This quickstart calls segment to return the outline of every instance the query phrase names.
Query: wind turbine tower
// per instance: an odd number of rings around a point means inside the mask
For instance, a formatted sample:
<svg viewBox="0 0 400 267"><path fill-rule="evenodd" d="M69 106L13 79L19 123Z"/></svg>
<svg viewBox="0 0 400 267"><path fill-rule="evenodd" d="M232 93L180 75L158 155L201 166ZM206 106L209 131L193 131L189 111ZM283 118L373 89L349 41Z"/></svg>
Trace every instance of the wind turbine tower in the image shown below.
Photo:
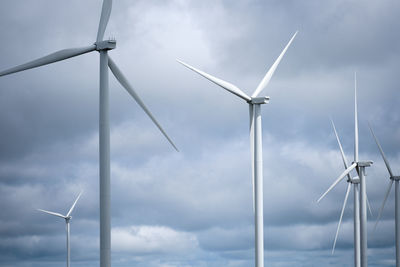
<svg viewBox="0 0 400 267"><path fill-rule="evenodd" d="M41 209L38 209L39 211L55 216L65 219L66 225L66 237L67 257L67 267L70 267L70 221L72 217L71 214L74 209L76 204L80 197L82 193L83 192L81 192L76 199L70 209L66 215L62 215L62 214L49 211Z"/></svg>
<svg viewBox="0 0 400 267"><path fill-rule="evenodd" d="M351 166L348 167L335 181L328 189L318 200L318 202L331 190L343 179L354 169L357 171L359 177L360 191L360 208L359 212L360 224L360 263L361 267L367 267L367 248L367 205L368 201L367 198L366 189L365 168L371 166L372 161L360 161L358 155L359 148L358 135L358 124L357 101L357 84L356 73L355 76L355 82L354 86L355 94L355 98L354 121L355 125L354 148L354 160ZM355 238L355 263L357 267L356 261L357 257L357 249L356 247L358 244L356 235ZM357 234L356 231L357 226L355 224L355 235ZM356 191L355 194L356 197Z"/></svg>
<svg viewBox="0 0 400 267"><path fill-rule="evenodd" d="M261 105L269 103L269 96L259 96L261 92L268 84L281 60L297 34L296 32L281 53L264 77L252 95L249 96L236 86L230 83L215 77L178 60L177 61L193 71L197 73L231 93L243 99L249 105L250 121L250 142L252 162L253 194L253 207L255 210L254 218L255 224L255 267L264 267L264 242L263 207L263 177L262 144L262 132L261 109Z"/></svg>
<svg viewBox="0 0 400 267"><path fill-rule="evenodd" d="M99 171L100 197L100 267L111 267L111 213L110 180L110 135L109 112L109 92L108 67L119 82L127 91L150 118L173 147L178 151L178 149L159 124L140 98L117 66L108 54L109 51L116 48L116 40L103 40L105 31L110 17L112 6L112 0L104 0L103 2L101 14L96 41L95 43L84 47L65 49L15 67L0 72L0 77L14 73L38 67L95 51L99 52L100 56L100 68L99 129Z"/></svg>
<svg viewBox="0 0 400 267"><path fill-rule="evenodd" d="M340 216L339 222L337 228L332 250L332 255L334 252L344 212L350 191L353 186L354 199L353 204L353 211L354 219L353 217L354 231L354 267L360 267L360 228L359 193L359 177L352 177L349 172L347 175L347 187L345 197ZM335 125L332 119L331 121L332 125L336 138L341 154L345 170L349 167L347 160L342 147L341 142L337 133ZM319 198L317 202L319 202L327 195L325 194Z"/></svg>
<svg viewBox="0 0 400 267"><path fill-rule="evenodd" d="M396 255L396 267L400 267L400 197L399 186L400 176L394 176L391 168L388 161L378 140L372 129L371 125L369 125L371 132L378 147L381 155L384 161L389 174L389 179L390 179L388 187L381 207L375 224L374 229L375 230L378 223L382 214L384 207L391 190L393 183L395 183L395 233Z"/></svg>

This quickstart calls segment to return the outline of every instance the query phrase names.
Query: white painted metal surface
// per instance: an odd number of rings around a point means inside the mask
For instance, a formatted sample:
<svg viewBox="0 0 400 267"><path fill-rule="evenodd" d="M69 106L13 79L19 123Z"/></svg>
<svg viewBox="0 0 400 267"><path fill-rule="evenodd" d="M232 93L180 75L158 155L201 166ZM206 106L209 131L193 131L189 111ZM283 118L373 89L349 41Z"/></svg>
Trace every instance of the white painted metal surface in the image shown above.
<svg viewBox="0 0 400 267"><path fill-rule="evenodd" d="M111 266L111 206L110 183L110 137L109 114L109 97L108 74L108 55L107 50L100 51L100 77L99 122L99 137L100 165L99 163L100 171L99 183L100 185L100 261L100 267L107 267Z"/></svg>
<svg viewBox="0 0 400 267"><path fill-rule="evenodd" d="M354 212L353 210L354 216L354 266L356 267L360 267L361 265L361 258L360 237L360 218L359 197L359 184L358 183L354 184L353 183L354 197Z"/></svg>
<svg viewBox="0 0 400 267"><path fill-rule="evenodd" d="M254 117L254 167L255 205L255 241L256 245L255 258L257 267L264 267L264 230L263 222L264 224L263 215L263 176L262 143L262 130L261 107L260 103L253 105L254 113L253 111Z"/></svg>
<svg viewBox="0 0 400 267"><path fill-rule="evenodd" d="M360 188L360 232L361 254L361 266L364 267L368 266L368 249L367 240L368 236L367 227L367 215L366 194L366 189L365 168L367 166L359 166Z"/></svg>
<svg viewBox="0 0 400 267"><path fill-rule="evenodd" d="M399 180L396 180L395 183L395 224L396 244L396 267L400 267L400 209L399 211L400 205L399 186Z"/></svg>

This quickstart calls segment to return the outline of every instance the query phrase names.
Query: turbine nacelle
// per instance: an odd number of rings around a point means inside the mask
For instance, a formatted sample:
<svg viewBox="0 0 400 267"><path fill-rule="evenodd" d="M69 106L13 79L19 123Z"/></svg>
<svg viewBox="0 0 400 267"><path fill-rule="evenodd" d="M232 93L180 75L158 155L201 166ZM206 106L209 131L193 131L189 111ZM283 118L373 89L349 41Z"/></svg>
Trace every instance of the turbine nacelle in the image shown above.
<svg viewBox="0 0 400 267"><path fill-rule="evenodd" d="M112 39L103 41L96 42L94 43L97 51L107 50L111 50L116 48L116 40Z"/></svg>
<svg viewBox="0 0 400 267"><path fill-rule="evenodd" d="M250 104L265 104L269 103L270 98L269 96L265 96L263 97L253 97L248 101L246 101Z"/></svg>
<svg viewBox="0 0 400 267"><path fill-rule="evenodd" d="M373 161L367 160L368 161L364 161L352 162L352 164L357 164L357 167L370 167L373 163Z"/></svg>

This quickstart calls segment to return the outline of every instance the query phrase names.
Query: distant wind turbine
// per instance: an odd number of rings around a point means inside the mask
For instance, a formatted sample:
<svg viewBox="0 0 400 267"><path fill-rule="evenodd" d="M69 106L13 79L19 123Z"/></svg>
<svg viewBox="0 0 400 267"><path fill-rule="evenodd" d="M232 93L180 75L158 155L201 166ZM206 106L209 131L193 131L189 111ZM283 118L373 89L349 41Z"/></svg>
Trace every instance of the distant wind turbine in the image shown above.
<svg viewBox="0 0 400 267"><path fill-rule="evenodd" d="M264 267L264 245L263 240L264 236L263 229L263 184L262 149L262 134L261 111L261 105L269 102L269 96L259 97L260 92L267 86L281 60L297 34L296 32L266 74L254 92L251 97L246 94L236 86L230 83L215 77L191 66L177 59L177 61L193 71L197 73L231 93L243 99L249 104L250 120L250 142L252 162L253 194L253 209L255 209L255 267Z"/></svg>
<svg viewBox="0 0 400 267"><path fill-rule="evenodd" d="M395 225L396 259L396 267L400 267L400 201L399 184L400 176L394 176L388 161L379 142L372 129L371 125L369 125L371 132L378 147L381 155L384 161L389 174L389 185L386 192L382 205L379 211L377 219L375 224L374 229L375 230L382 214L384 207L391 190L393 184L395 181Z"/></svg>
<svg viewBox="0 0 400 267"><path fill-rule="evenodd" d="M339 220L332 250L332 254L334 253L335 247L342 220L347 201L350 191L351 187L353 187L354 197L354 206L353 210L354 214L354 261L356 267L360 266L360 225L359 202L359 177L352 177L349 172L347 175L347 183L348 183L344 201ZM345 170L349 166L345 155L338 135L333 121L331 121L333 128L340 150ZM320 201L321 199L317 200Z"/></svg>
<svg viewBox="0 0 400 267"><path fill-rule="evenodd" d="M70 221L72 217L71 214L74 209L76 204L80 197L82 193L83 192L81 192L76 199L70 209L66 215L62 215L62 214L49 211L41 209L38 209L39 211L55 216L65 219L66 225L66 234L67 254L67 267L70 267Z"/></svg>
<svg viewBox="0 0 400 267"><path fill-rule="evenodd" d="M372 163L372 161L359 161L358 154L358 124L357 101L357 84L356 73L355 75L355 87L354 85L355 98L354 123L355 121L354 154L354 161L335 181L328 189L317 201L318 202L322 200L332 189L354 169L357 171L359 177L360 189L360 208L359 212L360 224L359 228L360 234L360 242L358 244L357 229L358 229L357 222L357 217L355 214L355 238L354 236L355 242L355 266L367 267L367 204L368 202L366 192L365 167L369 167ZM360 261L358 263L358 249L357 247L360 243ZM349 184L346 193L345 201L344 206L346 203L349 190ZM336 240L338 231L340 226L341 218L338 227L335 239ZM341 213L343 214L344 205ZM344 161L346 167L347 162ZM357 193L355 192L355 198Z"/></svg>
<svg viewBox="0 0 400 267"><path fill-rule="evenodd" d="M354 216L353 220L354 228L354 262L356 267L360 266L360 218L359 207L360 203L359 196L359 177L352 177L349 172L347 175L347 183L348 183L344 200L336 232L335 236L332 251L333 255L335 248L340 228L343 217L344 212L347 202L351 187L353 187L354 196L353 201L353 212ZM335 135L341 154L344 166L346 170L349 166L348 162L343 150L340 139L336 130L335 123L331 120L332 125ZM369 211L372 216L371 208L368 201L367 202ZM318 201L322 200L322 197Z"/></svg>
<svg viewBox="0 0 400 267"><path fill-rule="evenodd" d="M176 150L177 148L136 93L125 77L114 62L108 55L108 51L116 48L116 40L103 40L104 34L110 17L112 6L112 0L104 0L97 35L96 42L89 46L62 50L18 66L0 72L0 77L14 73L38 67L60 61L94 51L98 51L100 55L100 88L99 111L99 171L100 177L99 181L100 185L100 267L111 267L111 235L110 202L110 137L109 114L109 95L108 66L119 82L135 100Z"/></svg>

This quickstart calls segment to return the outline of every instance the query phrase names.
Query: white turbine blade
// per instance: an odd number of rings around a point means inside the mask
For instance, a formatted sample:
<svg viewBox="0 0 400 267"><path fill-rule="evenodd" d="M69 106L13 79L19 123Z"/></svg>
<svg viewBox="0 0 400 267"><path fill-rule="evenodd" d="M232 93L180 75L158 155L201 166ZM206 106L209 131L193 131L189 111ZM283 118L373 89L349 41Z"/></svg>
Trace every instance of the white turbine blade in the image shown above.
<svg viewBox="0 0 400 267"><path fill-rule="evenodd" d="M75 207L75 206L77 202L81 196L83 192L84 191L81 191L71 207L66 216L67 217L69 217Z"/></svg>
<svg viewBox="0 0 400 267"><path fill-rule="evenodd" d="M328 189L317 201L318 202L320 202L325 196L328 193L350 172L358 165L355 163L353 163L350 167L345 170L336 180Z"/></svg>
<svg viewBox="0 0 400 267"><path fill-rule="evenodd" d="M195 68L179 60L176 61L180 63L186 67L199 74L207 79L223 88L228 91L238 96L247 101L249 101L252 99L247 95L244 92L234 85L230 83L215 77L202 71Z"/></svg>
<svg viewBox="0 0 400 267"><path fill-rule="evenodd" d="M358 162L358 121L357 104L357 77L355 72L355 82L354 86L355 102L355 114L354 112L355 118L355 135L354 152L354 162Z"/></svg>
<svg viewBox="0 0 400 267"><path fill-rule="evenodd" d="M366 197L367 206L371 216L373 216L373 215L370 203L367 194Z"/></svg>
<svg viewBox="0 0 400 267"><path fill-rule="evenodd" d="M386 193L384 199L384 200L380 209L378 215L374 228L374 232L376 228L381 216L386 202L390 192L392 186L394 181L395 180L391 179Z"/></svg>
<svg viewBox="0 0 400 267"><path fill-rule="evenodd" d="M255 178L254 154L254 109L252 104L249 105L250 125L250 143L251 161L252 181L252 192L253 208L253 212L255 212L255 182L254 180Z"/></svg>
<svg viewBox="0 0 400 267"><path fill-rule="evenodd" d="M339 146L342 157L343 162L344 164L344 166L347 170L348 166L347 160L342 147L341 142L337 133L335 125L332 119L331 120L331 121L336 138ZM351 177L349 173L347 176L351 181Z"/></svg>
<svg viewBox="0 0 400 267"><path fill-rule="evenodd" d="M49 211L48 211L41 209L36 209L39 211L55 216L60 217L65 219L67 217L63 215L62 214Z"/></svg>
<svg viewBox="0 0 400 267"><path fill-rule="evenodd" d="M267 86L271 79L275 71L284 55L294 39L298 32L297 30L295 33L288 43L279 56L271 67L266 74L254 92L251 97L253 98L258 96L259 93Z"/></svg>
<svg viewBox="0 0 400 267"><path fill-rule="evenodd" d="M346 192L344 201L339 221L337 228L337 229L334 241L332 252L333 255L334 253L335 248L337 240L337 239L341 224L343 216L347 201L350 191L351 187L351 183L348 183L347 190Z"/></svg>
<svg viewBox="0 0 400 267"><path fill-rule="evenodd" d="M84 54L95 50L96 46L94 45L93 45L85 47L68 49L61 50L56 52L40 58L29 62L0 72L0 76L3 76L22 71L38 67L49 64L66 59Z"/></svg>
<svg viewBox="0 0 400 267"><path fill-rule="evenodd" d="M393 174L391 168L387 159L379 142L373 131L373 130L370 124L368 122L369 126L369 127L373 136L378 147L381 155L384 161L388 171L391 177L393 177Z"/></svg>
<svg viewBox="0 0 400 267"><path fill-rule="evenodd" d="M104 34L110 17L112 6L112 0L103 0L103 2L100 20L98 30L97 37L96 41L98 42L103 40Z"/></svg>
<svg viewBox="0 0 400 267"><path fill-rule="evenodd" d="M161 126L154 117L134 90L125 77L111 58L112 57L109 57L108 64L110 69L116 78L120 83L134 99L144 111L150 118L157 127L166 138L176 151L180 151L178 149L166 133Z"/></svg>

